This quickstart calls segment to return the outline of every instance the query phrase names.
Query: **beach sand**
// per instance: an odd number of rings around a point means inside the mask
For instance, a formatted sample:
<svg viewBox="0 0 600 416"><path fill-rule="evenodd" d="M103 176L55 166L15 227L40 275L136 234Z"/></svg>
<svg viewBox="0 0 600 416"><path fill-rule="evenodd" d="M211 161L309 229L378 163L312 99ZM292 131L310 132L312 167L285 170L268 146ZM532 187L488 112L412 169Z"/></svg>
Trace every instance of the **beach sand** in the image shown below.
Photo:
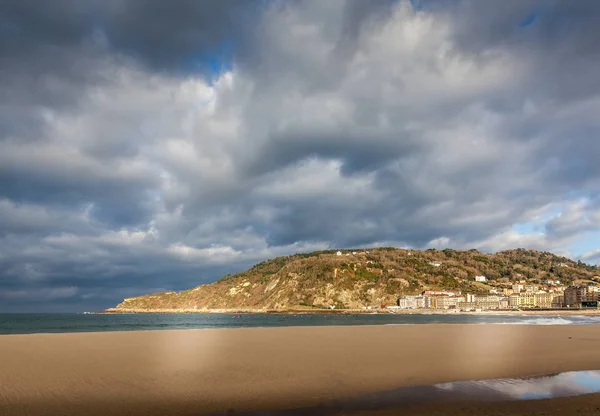
<svg viewBox="0 0 600 416"><path fill-rule="evenodd" d="M267 409L274 410L313 406L360 395L410 385L423 385L450 381L529 376L576 370L600 370L600 328L595 326L455 325L408 325L396 326L300 327L203 330L17 335L0 336L0 415L197 415ZM369 415L413 414L417 415L600 414L600 394L529 402L489 403L418 404L382 410L338 413Z"/></svg>

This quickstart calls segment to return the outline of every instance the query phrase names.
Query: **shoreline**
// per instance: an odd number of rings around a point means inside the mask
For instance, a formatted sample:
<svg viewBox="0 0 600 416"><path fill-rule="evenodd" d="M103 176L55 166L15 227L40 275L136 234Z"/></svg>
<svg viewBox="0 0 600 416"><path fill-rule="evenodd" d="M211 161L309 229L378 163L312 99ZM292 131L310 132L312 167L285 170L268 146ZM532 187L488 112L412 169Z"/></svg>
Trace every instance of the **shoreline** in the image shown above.
<svg viewBox="0 0 600 416"><path fill-rule="evenodd" d="M387 326L451 325L497 325L552 326L575 325L600 327L600 316L572 313L568 315L544 314L509 314L497 313L443 314L430 313L426 314L305 314L296 312L263 314L247 314L239 311L234 313L204 314L155 314L151 313L97 314L74 314L67 318L50 315L50 319L46 319L42 316L30 318L23 315L7 316L6 327L0 323L0 338L5 335L32 334L81 333L145 331L162 330L160 331L251 328L306 327Z"/></svg>
<svg viewBox="0 0 600 416"><path fill-rule="evenodd" d="M401 326L356 326L245 328L190 330L152 330L146 331L13 335L0 338L0 356L8 357L0 374L0 413L7 415L99 414L124 415L173 414L194 415L265 410L277 410L316 406L362 395L414 385L427 385L454 381L522 377L571 371L600 369L600 334L595 326L555 326L429 324ZM577 406L598 400L599 394L566 400ZM454 414L440 404L428 404L428 414ZM463 406L484 406L476 403Z"/></svg>
<svg viewBox="0 0 600 416"><path fill-rule="evenodd" d="M543 309L533 310L529 309L517 310L512 309L506 310L461 311L455 310L433 309L401 309L397 310L381 309L366 310L358 309L284 309L280 310L272 309L234 309L118 309L108 309L104 311L94 312L83 312L90 314L180 314L202 314L206 315L215 314L304 314L327 315L370 315L374 314L385 315L542 315L552 315L559 316L563 315L600 316L600 309Z"/></svg>

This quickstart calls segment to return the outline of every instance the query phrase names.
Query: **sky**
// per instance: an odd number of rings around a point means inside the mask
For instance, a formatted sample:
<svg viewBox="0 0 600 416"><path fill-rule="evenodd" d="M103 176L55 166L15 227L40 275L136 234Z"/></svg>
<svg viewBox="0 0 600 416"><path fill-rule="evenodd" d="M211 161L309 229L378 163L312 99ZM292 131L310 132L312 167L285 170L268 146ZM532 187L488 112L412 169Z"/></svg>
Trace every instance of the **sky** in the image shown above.
<svg viewBox="0 0 600 416"><path fill-rule="evenodd" d="M270 257L324 249L376 246L471 249L492 252L519 247L549 251L591 264L600 263L600 2L592 0L412 0L249 0L245 1L141 0L7 0L0 2L0 312L45 312L99 310L116 305L124 298L164 290L182 290L235 273Z"/></svg>

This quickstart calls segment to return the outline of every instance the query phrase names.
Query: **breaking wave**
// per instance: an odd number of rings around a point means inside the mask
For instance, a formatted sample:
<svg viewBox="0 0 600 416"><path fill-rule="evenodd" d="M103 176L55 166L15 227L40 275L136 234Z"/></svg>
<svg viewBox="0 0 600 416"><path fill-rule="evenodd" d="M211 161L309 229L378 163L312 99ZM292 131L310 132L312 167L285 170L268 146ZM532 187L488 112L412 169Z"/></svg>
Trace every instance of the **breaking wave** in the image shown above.
<svg viewBox="0 0 600 416"><path fill-rule="evenodd" d="M600 317L572 316L558 316L554 317L537 317L533 318L508 320L504 322L498 322L501 324L510 324L533 325L573 325L571 324L580 325L595 325L600 324Z"/></svg>
<svg viewBox="0 0 600 416"><path fill-rule="evenodd" d="M577 323L570 319L561 317L557 317L555 318L537 318L521 320L513 322L505 322L508 323L514 324L533 325L566 325L573 324Z"/></svg>

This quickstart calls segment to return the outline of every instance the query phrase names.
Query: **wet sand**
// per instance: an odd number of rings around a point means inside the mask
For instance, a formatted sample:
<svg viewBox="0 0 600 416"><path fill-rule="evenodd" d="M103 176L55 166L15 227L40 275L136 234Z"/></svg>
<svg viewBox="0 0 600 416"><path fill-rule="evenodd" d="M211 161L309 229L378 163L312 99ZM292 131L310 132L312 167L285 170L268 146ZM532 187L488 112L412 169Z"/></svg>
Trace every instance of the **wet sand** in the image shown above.
<svg viewBox="0 0 600 416"><path fill-rule="evenodd" d="M274 410L313 406L360 395L410 385L422 385L461 380L532 376L566 371L600 369L600 328L595 326L460 325L429 325L332 327L303 327L64 334L10 335L0 336L0 415L196 415L269 409ZM521 414L600 414L600 394L579 397L528 402L490 403L415 404L394 408L355 413L360 415L414 414L418 415Z"/></svg>
<svg viewBox="0 0 600 416"><path fill-rule="evenodd" d="M513 402L485 403L461 402L446 404L411 405L373 411L342 412L329 414L333 416L394 416L398 415L423 416L550 416L559 416L584 415L588 416L600 415L600 393L577 397Z"/></svg>

